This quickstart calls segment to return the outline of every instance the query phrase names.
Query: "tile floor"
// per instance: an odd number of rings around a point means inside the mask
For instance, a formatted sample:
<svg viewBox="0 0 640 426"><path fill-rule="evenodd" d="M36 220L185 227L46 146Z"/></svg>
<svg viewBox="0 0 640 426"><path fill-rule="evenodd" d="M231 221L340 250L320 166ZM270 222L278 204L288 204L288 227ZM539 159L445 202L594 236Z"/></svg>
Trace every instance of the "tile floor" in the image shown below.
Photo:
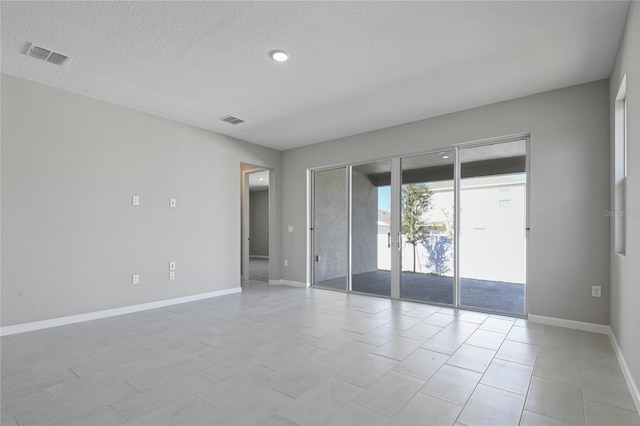
<svg viewBox="0 0 640 426"><path fill-rule="evenodd" d="M302 289L247 282L244 293L45 330L2 337L2 425L214 425L491 425L639 425L640 420L607 336L530 323L519 319L315 289Z"/></svg>

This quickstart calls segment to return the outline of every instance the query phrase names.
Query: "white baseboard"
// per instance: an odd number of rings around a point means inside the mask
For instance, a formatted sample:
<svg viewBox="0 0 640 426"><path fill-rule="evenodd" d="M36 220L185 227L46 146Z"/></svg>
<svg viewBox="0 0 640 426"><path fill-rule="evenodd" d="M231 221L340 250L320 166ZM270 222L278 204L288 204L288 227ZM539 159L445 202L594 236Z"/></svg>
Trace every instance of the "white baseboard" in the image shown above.
<svg viewBox="0 0 640 426"><path fill-rule="evenodd" d="M556 326L603 334L609 334L610 326L606 325L591 323L576 321L565 319L550 317L529 314L528 318L529 320L536 323Z"/></svg>
<svg viewBox="0 0 640 426"><path fill-rule="evenodd" d="M169 299L112 309L45 320L0 327L0 336L4 336L43 329L93 320L147 310L173 305L222 296L242 292L241 286L228 289L205 293Z"/></svg>
<svg viewBox="0 0 640 426"><path fill-rule="evenodd" d="M310 285L307 283L293 281L285 280L279 279L281 280L270 280L269 283L271 285L286 285L296 287L306 288Z"/></svg>
<svg viewBox="0 0 640 426"><path fill-rule="evenodd" d="M640 412L640 390L632 375L630 371L612 330L610 330L609 335L610 340L617 357L620 366L624 377L629 389L632 397L634 401L637 411Z"/></svg>

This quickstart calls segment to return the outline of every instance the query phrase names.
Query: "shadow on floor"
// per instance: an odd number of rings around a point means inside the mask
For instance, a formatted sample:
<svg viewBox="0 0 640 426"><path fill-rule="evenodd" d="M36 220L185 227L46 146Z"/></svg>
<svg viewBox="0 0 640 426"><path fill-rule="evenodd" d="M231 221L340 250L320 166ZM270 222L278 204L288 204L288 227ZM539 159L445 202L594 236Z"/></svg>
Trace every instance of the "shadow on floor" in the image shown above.
<svg viewBox="0 0 640 426"><path fill-rule="evenodd" d="M524 315L524 285L520 284L461 278L460 283L460 306L476 308L516 315ZM409 273L402 273L401 290L401 298L446 304L453 304L453 277L448 277ZM390 284L391 276L389 271L375 271L353 275L352 280L353 291L390 297ZM346 276L316 283L318 287L345 290L346 286Z"/></svg>

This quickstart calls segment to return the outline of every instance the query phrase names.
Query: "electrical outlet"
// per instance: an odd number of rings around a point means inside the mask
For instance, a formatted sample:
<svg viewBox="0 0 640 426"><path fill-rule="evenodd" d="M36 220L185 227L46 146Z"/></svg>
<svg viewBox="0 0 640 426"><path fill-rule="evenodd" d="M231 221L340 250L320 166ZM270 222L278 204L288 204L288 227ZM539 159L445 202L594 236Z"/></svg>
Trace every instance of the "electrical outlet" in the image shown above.
<svg viewBox="0 0 640 426"><path fill-rule="evenodd" d="M592 286L592 297L601 297L601 286Z"/></svg>
<svg viewBox="0 0 640 426"><path fill-rule="evenodd" d="M131 279L132 284L139 284L140 282L140 275L138 274L133 274L132 277L132 281Z"/></svg>
<svg viewBox="0 0 640 426"><path fill-rule="evenodd" d="M284 259L284 266L288 266L288 260L286 259Z"/></svg>
<svg viewBox="0 0 640 426"><path fill-rule="evenodd" d="M133 196L132 197L132 205L135 206L139 206L140 202L140 197L135 195Z"/></svg>
<svg viewBox="0 0 640 426"><path fill-rule="evenodd" d="M169 270L171 271L175 271L176 269L176 262L169 262Z"/></svg>
<svg viewBox="0 0 640 426"><path fill-rule="evenodd" d="M170 207L174 208L175 206L176 208L176 199L172 198L170 200Z"/></svg>
<svg viewBox="0 0 640 426"><path fill-rule="evenodd" d="M175 280L175 270L174 272L173 270L169 272L169 280Z"/></svg>
<svg viewBox="0 0 640 426"><path fill-rule="evenodd" d="M293 232L293 226L289 225L288 228L288 232L291 233Z"/></svg>

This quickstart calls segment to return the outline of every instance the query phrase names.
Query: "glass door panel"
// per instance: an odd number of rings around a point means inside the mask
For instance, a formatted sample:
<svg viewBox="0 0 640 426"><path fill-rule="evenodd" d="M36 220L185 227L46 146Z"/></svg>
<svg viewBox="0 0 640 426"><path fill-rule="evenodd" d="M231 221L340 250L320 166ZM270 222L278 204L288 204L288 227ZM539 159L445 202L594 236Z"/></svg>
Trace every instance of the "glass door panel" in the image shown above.
<svg viewBox="0 0 640 426"><path fill-rule="evenodd" d="M348 256L347 245L348 226L347 219L347 171L346 166L334 169L314 172L313 229L313 263L314 267L313 284L320 287L329 288L338 290L347 291Z"/></svg>
<svg viewBox="0 0 640 426"><path fill-rule="evenodd" d="M391 296L391 160L385 160L359 165L352 167L351 186L351 253L352 291L387 296Z"/></svg>
<svg viewBox="0 0 640 426"><path fill-rule="evenodd" d="M454 152L450 150L438 153L401 158L401 267L400 298L424 301L453 305L454 300L454 180Z"/></svg>
<svg viewBox="0 0 640 426"><path fill-rule="evenodd" d="M525 315L526 239L526 140L459 149L460 172L459 279L459 305L510 314Z"/></svg>

